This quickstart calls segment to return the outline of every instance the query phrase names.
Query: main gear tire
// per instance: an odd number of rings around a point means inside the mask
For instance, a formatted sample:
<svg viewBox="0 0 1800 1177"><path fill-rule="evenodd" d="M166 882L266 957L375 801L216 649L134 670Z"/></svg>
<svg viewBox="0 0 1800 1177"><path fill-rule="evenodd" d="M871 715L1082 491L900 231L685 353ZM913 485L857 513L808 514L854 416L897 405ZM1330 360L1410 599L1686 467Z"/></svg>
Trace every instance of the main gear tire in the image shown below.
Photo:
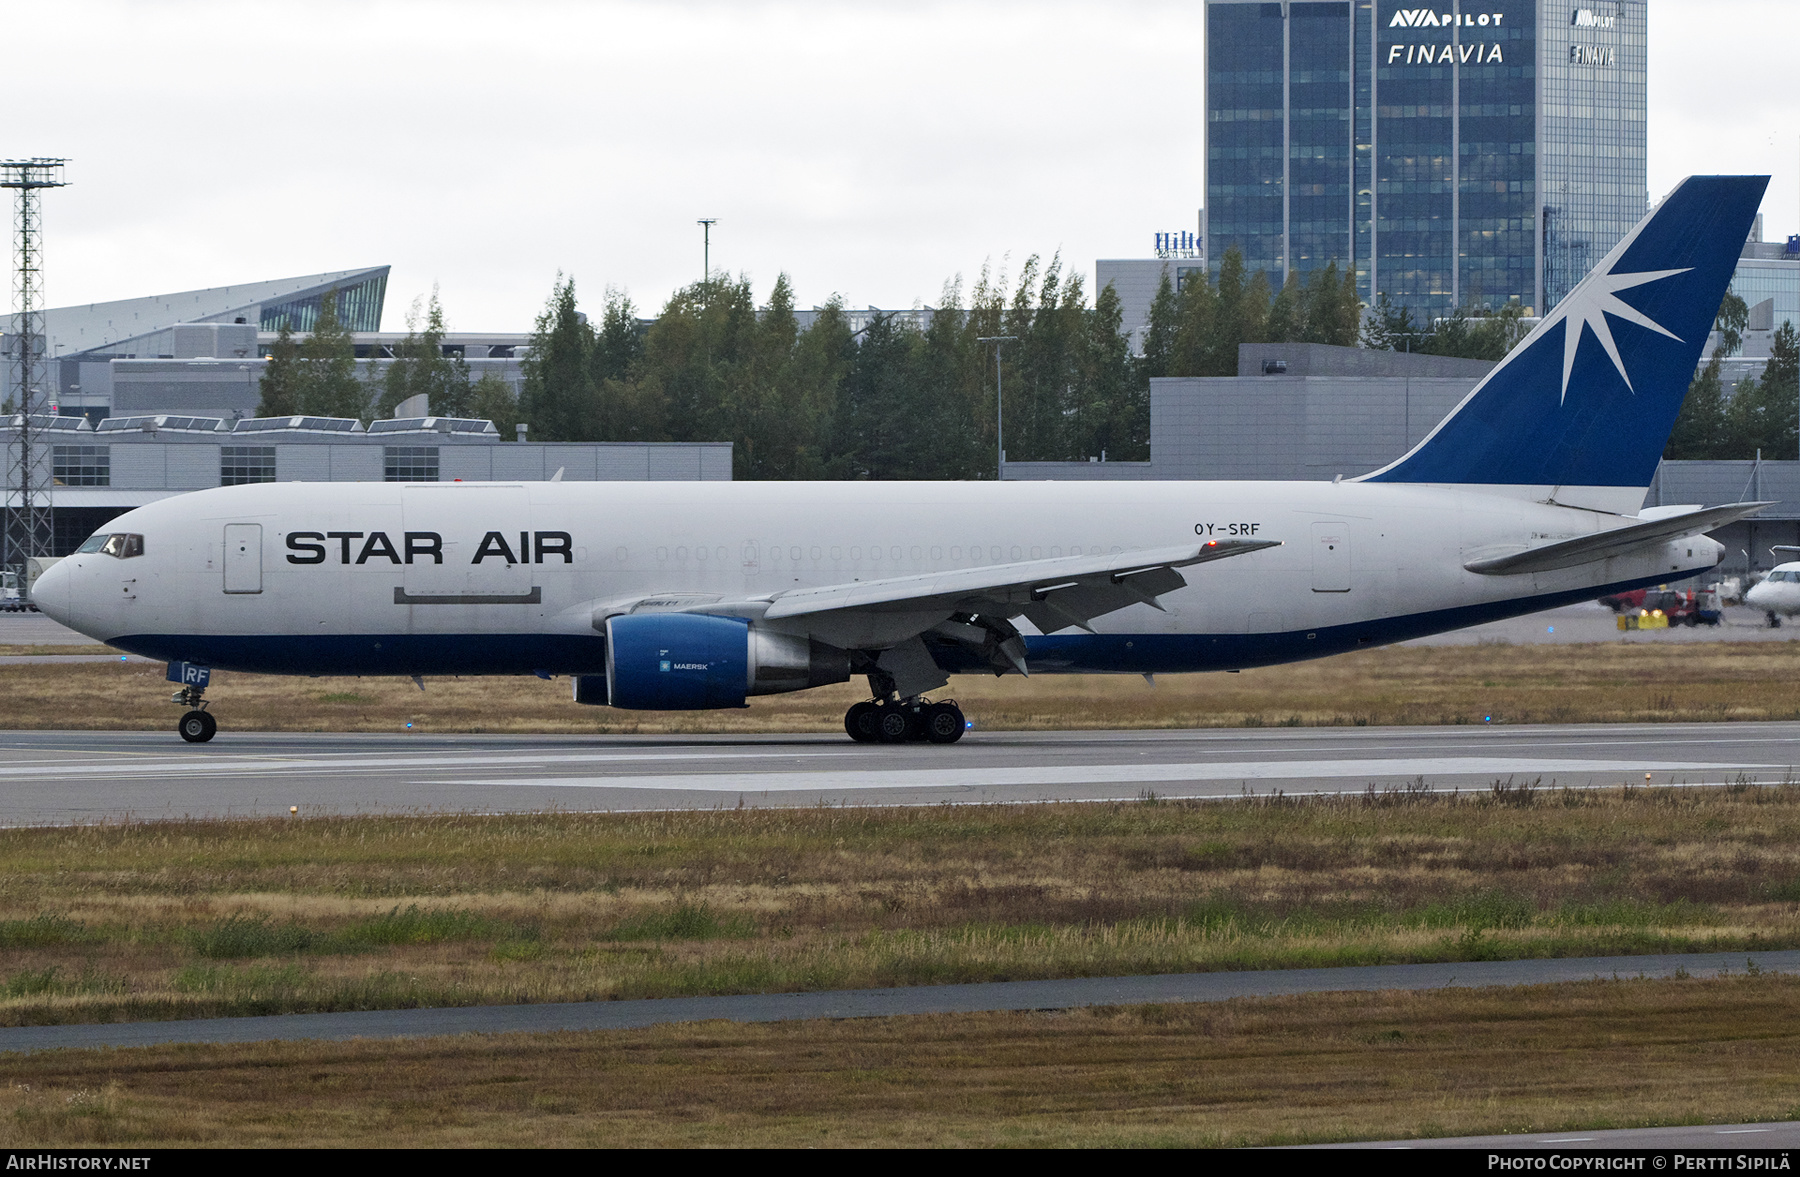
<svg viewBox="0 0 1800 1177"><path fill-rule="evenodd" d="M871 743L878 742L880 738L878 722L882 708L874 702L864 701L851 706L845 714L844 724L846 731L852 740L861 743Z"/></svg>
<svg viewBox="0 0 1800 1177"><path fill-rule="evenodd" d="M180 719L177 729L184 741L192 743L204 743L210 741L217 732L217 722L209 712L195 709L185 713Z"/></svg>
<svg viewBox="0 0 1800 1177"><path fill-rule="evenodd" d="M918 717L911 708L899 706L883 706L880 710L877 720L878 737L881 743L894 744L904 743L914 738L918 729Z"/></svg>
<svg viewBox="0 0 1800 1177"><path fill-rule="evenodd" d="M961 739L966 729L965 717L954 702L943 702L926 707L923 718L924 739L935 744L951 744Z"/></svg>

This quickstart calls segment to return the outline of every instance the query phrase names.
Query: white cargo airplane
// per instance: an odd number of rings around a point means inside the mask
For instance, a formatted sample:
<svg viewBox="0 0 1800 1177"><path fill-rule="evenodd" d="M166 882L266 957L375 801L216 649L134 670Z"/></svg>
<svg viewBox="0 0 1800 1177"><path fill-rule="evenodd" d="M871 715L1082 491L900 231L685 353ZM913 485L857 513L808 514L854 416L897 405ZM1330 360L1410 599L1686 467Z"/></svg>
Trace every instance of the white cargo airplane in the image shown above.
<svg viewBox="0 0 1800 1177"><path fill-rule="evenodd" d="M184 739L204 742L216 731L203 696L212 669L297 675L571 675L575 702L667 710L743 707L748 697L868 677L872 698L849 709L845 726L855 740L955 742L966 726L956 703L925 701L956 673L1171 673L1255 667L1387 643L1677 579L1716 566L1723 548L1702 534L1768 504L1639 510L1763 193L1767 177L1691 177L1644 219L1419 446L1382 470L1340 482L589 483L267 484L198 491L127 512L40 578L34 596L47 615L120 649L169 662Z"/></svg>

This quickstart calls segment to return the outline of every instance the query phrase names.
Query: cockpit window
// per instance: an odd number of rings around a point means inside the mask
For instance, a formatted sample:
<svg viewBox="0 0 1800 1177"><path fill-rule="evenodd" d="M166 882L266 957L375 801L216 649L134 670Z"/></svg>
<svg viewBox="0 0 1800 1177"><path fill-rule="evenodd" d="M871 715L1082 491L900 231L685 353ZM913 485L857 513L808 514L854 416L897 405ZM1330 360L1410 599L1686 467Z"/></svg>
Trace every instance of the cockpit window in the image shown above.
<svg viewBox="0 0 1800 1177"><path fill-rule="evenodd" d="M144 555L144 539L143 535L124 533L94 534L77 549L78 553L100 553L123 559Z"/></svg>

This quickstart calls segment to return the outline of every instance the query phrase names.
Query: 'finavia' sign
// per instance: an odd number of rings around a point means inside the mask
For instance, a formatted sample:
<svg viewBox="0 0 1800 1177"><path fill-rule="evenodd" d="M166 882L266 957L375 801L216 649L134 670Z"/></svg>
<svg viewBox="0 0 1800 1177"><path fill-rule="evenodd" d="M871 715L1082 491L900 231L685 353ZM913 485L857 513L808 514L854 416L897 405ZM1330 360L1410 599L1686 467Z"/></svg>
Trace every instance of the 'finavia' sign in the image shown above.
<svg viewBox="0 0 1800 1177"><path fill-rule="evenodd" d="M1501 43L1466 43L1459 45L1445 44L1437 46L1430 44L1390 44L1386 64L1460 64L1469 65L1504 64Z"/></svg>

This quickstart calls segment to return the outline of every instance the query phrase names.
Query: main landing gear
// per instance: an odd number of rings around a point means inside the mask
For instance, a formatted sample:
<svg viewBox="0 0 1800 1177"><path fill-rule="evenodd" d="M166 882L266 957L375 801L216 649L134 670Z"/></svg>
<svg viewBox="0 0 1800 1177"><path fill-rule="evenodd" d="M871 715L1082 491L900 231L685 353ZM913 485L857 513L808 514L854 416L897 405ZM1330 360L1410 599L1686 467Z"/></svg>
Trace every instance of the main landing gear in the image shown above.
<svg viewBox="0 0 1800 1177"><path fill-rule="evenodd" d="M963 713L954 701L934 703L916 697L910 700L865 701L852 706L845 714L845 728L850 737L857 742L894 744L923 741L938 744L951 744L961 739L967 726Z"/></svg>

